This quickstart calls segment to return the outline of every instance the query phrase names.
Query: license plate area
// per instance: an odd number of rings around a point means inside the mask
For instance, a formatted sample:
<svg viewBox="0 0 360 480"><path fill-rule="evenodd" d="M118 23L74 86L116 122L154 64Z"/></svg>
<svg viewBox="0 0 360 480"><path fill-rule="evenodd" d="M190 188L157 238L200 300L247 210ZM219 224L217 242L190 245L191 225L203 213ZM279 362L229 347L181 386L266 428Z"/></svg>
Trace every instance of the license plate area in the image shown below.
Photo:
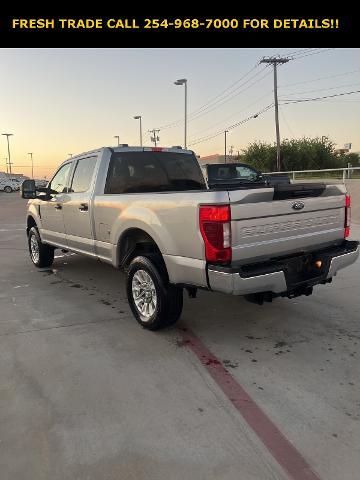
<svg viewBox="0 0 360 480"><path fill-rule="evenodd" d="M285 264L284 272L288 288L290 289L299 286L304 283L309 285L319 283L321 280L326 278L330 263L329 255L323 254L307 254L300 257L291 259Z"/></svg>

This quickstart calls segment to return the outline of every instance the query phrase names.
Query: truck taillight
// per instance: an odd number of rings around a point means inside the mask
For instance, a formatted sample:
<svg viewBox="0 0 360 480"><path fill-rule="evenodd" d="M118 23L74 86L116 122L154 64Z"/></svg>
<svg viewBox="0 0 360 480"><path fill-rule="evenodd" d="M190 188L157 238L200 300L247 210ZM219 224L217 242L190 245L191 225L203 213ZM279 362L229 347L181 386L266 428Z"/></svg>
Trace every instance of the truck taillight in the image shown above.
<svg viewBox="0 0 360 480"><path fill-rule="evenodd" d="M346 194L345 197L345 214L344 233L344 238L346 238L350 236L351 215L351 204L350 195Z"/></svg>
<svg viewBox="0 0 360 480"><path fill-rule="evenodd" d="M216 206L206 205L200 207L199 217L201 234L204 239L206 260L210 262L221 263L230 263L232 255L231 244L231 214L229 205L220 205Z"/></svg>

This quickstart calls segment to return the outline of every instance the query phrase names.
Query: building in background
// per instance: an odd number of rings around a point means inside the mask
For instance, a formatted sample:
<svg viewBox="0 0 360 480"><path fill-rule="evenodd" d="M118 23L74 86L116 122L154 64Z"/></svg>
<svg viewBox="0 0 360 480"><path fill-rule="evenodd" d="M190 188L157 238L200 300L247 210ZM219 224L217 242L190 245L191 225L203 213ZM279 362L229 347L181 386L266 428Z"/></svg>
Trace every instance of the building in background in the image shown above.
<svg viewBox="0 0 360 480"><path fill-rule="evenodd" d="M340 155L349 154L351 149L343 147L345 148L343 148L335 149L334 152L335 154Z"/></svg>
<svg viewBox="0 0 360 480"><path fill-rule="evenodd" d="M21 181L27 179L31 178L23 174L15 173L8 173L0 171L0 179L5 179L12 178L17 179Z"/></svg>
<svg viewBox="0 0 360 480"><path fill-rule="evenodd" d="M211 155L200 157L198 159L201 164L209 164L224 163L225 157L226 156L218 154L215 154ZM227 157L227 161L230 161L230 157L228 155Z"/></svg>

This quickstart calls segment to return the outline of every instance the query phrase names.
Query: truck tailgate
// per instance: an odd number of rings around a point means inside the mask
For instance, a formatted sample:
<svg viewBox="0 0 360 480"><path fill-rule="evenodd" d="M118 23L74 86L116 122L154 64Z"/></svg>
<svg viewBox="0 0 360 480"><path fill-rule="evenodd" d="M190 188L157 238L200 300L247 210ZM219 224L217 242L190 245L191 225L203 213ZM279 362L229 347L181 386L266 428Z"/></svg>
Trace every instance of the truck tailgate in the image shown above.
<svg viewBox="0 0 360 480"><path fill-rule="evenodd" d="M325 188L321 196L306 198L289 198L281 200L273 200L274 189L248 190L237 190L228 192L231 206L232 232L232 261L240 261L254 258L259 259L279 256L291 253L311 250L321 245L342 240L344 236L344 220L345 214L344 203L345 188L341 185L330 185ZM293 205L299 201L301 205Z"/></svg>

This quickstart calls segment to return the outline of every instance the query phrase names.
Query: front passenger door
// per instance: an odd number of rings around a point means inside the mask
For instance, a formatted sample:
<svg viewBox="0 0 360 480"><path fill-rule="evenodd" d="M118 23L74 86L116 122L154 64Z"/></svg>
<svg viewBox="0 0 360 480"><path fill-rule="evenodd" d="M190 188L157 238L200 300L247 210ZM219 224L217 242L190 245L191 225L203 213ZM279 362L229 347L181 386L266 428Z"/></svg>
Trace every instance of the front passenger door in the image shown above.
<svg viewBox="0 0 360 480"><path fill-rule="evenodd" d="M49 198L40 203L41 228L40 233L43 241L55 244L62 247L66 248L67 246L63 212L63 205L67 195L67 190L70 173L72 165L72 161L60 167L48 186Z"/></svg>
<svg viewBox="0 0 360 480"><path fill-rule="evenodd" d="M82 253L93 255L95 254L94 239L92 224L92 204L91 199L95 181L95 169L97 162L97 156L92 156L79 159L74 166L74 170L63 207L64 220L67 242L69 249Z"/></svg>

